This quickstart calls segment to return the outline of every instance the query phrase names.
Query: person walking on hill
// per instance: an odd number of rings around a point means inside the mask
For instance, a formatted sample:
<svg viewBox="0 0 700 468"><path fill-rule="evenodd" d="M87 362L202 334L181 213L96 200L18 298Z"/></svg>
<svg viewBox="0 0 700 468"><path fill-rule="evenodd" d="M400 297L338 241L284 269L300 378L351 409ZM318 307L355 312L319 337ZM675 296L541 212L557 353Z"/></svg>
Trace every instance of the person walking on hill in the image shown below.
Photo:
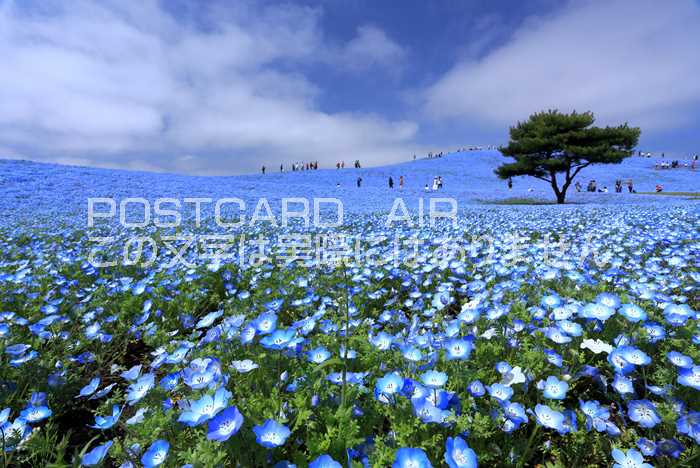
<svg viewBox="0 0 700 468"><path fill-rule="evenodd" d="M356 183L358 188L361 187L362 179L361 177L358 177Z"/></svg>
<svg viewBox="0 0 700 468"><path fill-rule="evenodd" d="M404 177L405 176L401 175L399 181L399 186L400 190L402 190L404 186Z"/></svg>
<svg viewBox="0 0 700 468"><path fill-rule="evenodd" d="M266 169L266 168L263 164L261 171L262 169L262 174L265 175Z"/></svg>
<svg viewBox="0 0 700 468"><path fill-rule="evenodd" d="M390 189L393 189L394 183L393 178L390 176L388 180L388 184Z"/></svg>

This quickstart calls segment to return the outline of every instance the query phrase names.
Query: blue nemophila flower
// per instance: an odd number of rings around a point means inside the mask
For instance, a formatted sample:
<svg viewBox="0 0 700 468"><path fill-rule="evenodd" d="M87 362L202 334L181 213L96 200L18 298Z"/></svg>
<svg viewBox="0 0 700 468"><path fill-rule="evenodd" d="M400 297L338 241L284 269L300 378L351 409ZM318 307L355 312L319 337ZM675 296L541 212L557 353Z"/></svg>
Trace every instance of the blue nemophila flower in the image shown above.
<svg viewBox="0 0 700 468"><path fill-rule="evenodd" d="M111 440L101 445L99 445L83 455L81 459L81 466L94 466L99 465L107 454L109 450L113 443Z"/></svg>
<svg viewBox="0 0 700 468"><path fill-rule="evenodd" d="M321 346L314 349L307 351L307 359L311 362L316 364L320 364L330 358L331 354L325 347Z"/></svg>
<svg viewBox="0 0 700 468"><path fill-rule="evenodd" d="M383 377L377 380L375 386L375 391L379 394L387 395L391 395L396 393L402 390L404 384L404 380L397 372L392 372L387 374Z"/></svg>
<svg viewBox="0 0 700 468"><path fill-rule="evenodd" d="M634 388L633 381L629 378L621 374L615 374L614 380L612 385L615 391L621 395L630 394L634 394Z"/></svg>
<svg viewBox="0 0 700 468"><path fill-rule="evenodd" d="M688 368L683 368L679 369L677 381L680 385L690 387L696 390L700 390L700 365L695 365Z"/></svg>
<svg viewBox="0 0 700 468"><path fill-rule="evenodd" d="M446 462L450 468L477 468L478 466L476 454L461 437L448 437L446 443L446 449L444 457Z"/></svg>
<svg viewBox="0 0 700 468"><path fill-rule="evenodd" d="M500 373L501 374L505 374L512 370L512 366L507 362L503 361L499 361L501 362L496 363L495 367L496 371Z"/></svg>
<svg viewBox="0 0 700 468"><path fill-rule="evenodd" d="M689 368L693 366L693 361L690 357L675 351L671 351L667 353L668 360L673 364L678 367L685 368Z"/></svg>
<svg viewBox="0 0 700 468"><path fill-rule="evenodd" d="M571 342L572 338L565 334L560 328L556 327L547 327L544 331L545 336L549 339L558 344L565 344Z"/></svg>
<svg viewBox="0 0 700 468"><path fill-rule="evenodd" d="M22 354L26 351L31 348L31 346L26 344L15 344L13 345L7 346L5 349L5 353L15 356L17 356Z"/></svg>
<svg viewBox="0 0 700 468"><path fill-rule="evenodd" d="M463 360L468 359L473 349L473 340L468 338L460 338L458 339L453 339L448 341L444 344L444 348L447 354L446 356L447 360Z"/></svg>
<svg viewBox="0 0 700 468"><path fill-rule="evenodd" d="M549 363L557 367L562 367L563 363L563 359L562 356L555 351L550 349L545 349L544 352L546 358Z"/></svg>
<svg viewBox="0 0 700 468"><path fill-rule="evenodd" d="M14 447L20 444L26 440L32 432L31 428L23 418L19 417L14 422L10 423L0 424L0 434L5 442L5 451L12 451Z"/></svg>
<svg viewBox="0 0 700 468"><path fill-rule="evenodd" d="M171 353L167 353L164 358L164 362L167 364L178 364L182 362L185 358L190 350L190 348L186 346L181 346Z"/></svg>
<svg viewBox="0 0 700 468"><path fill-rule="evenodd" d="M86 385L80 390L79 394L76 398L92 395L96 390L99 385L100 381L100 377L95 377Z"/></svg>
<svg viewBox="0 0 700 468"><path fill-rule="evenodd" d="M32 424L39 422L47 418L52 415L52 411L48 407L44 405L38 406L31 405L20 412L20 418L27 422L27 423Z"/></svg>
<svg viewBox="0 0 700 468"><path fill-rule="evenodd" d="M188 409L178 417L178 421L186 425L191 427L199 425L207 421L213 417L227 406L231 393L223 387L217 390L213 396L209 395L205 395L196 401L189 401Z"/></svg>
<svg viewBox="0 0 700 468"><path fill-rule="evenodd" d="M200 319L195 326L196 329L206 328L211 326L215 320L222 316L224 312L222 309L218 311L210 312Z"/></svg>
<svg viewBox="0 0 700 468"><path fill-rule="evenodd" d="M432 466L427 456L423 450L418 448L401 448L397 451L395 459L392 465L392 468L431 468Z"/></svg>
<svg viewBox="0 0 700 468"><path fill-rule="evenodd" d="M602 304L612 309L616 309L620 306L621 302L620 298L616 295L611 293L601 293L596 297L595 302L599 304Z"/></svg>
<svg viewBox="0 0 700 468"><path fill-rule="evenodd" d="M564 381L559 380L554 376L549 376L544 383L543 388L544 392L543 393L544 397L550 399L562 400L565 398L568 387L568 383Z"/></svg>
<svg viewBox="0 0 700 468"><path fill-rule="evenodd" d="M277 314L269 312L261 314L254 322L253 325L257 333L261 335L265 335L271 333L275 330L277 321Z"/></svg>
<svg viewBox="0 0 700 468"><path fill-rule="evenodd" d="M564 432L564 424L565 416L561 413L555 410L552 410L549 406L538 404L535 408L535 414L537 423L545 427L556 430L559 432Z"/></svg>
<svg viewBox="0 0 700 468"><path fill-rule="evenodd" d="M629 449L626 454L618 449L614 448L612 451L612 456L616 462L613 466L613 468L653 468L653 466L645 462L641 453L633 449Z"/></svg>
<svg viewBox="0 0 700 468"><path fill-rule="evenodd" d="M374 336L370 336L369 340L372 345L379 350L382 351L388 350L390 348L393 341L393 336L383 331Z"/></svg>
<svg viewBox="0 0 700 468"><path fill-rule="evenodd" d="M242 373L247 373L253 370L258 368L260 366L249 359L238 361L231 361L231 365L237 372Z"/></svg>
<svg viewBox="0 0 700 468"><path fill-rule="evenodd" d="M155 377L153 373L149 373L142 376L135 382L130 385L127 389L126 401L132 406L137 403L146 396L147 393L154 387Z"/></svg>
<svg viewBox="0 0 700 468"><path fill-rule="evenodd" d="M541 300L541 305L550 309L552 309L560 305L562 302L561 298L556 294L552 294L544 296L543 296Z"/></svg>
<svg viewBox="0 0 700 468"><path fill-rule="evenodd" d="M624 358L620 348L614 348L608 355L608 361L613 367L616 372L624 375L632 372L635 370L635 366Z"/></svg>
<svg viewBox="0 0 700 468"><path fill-rule="evenodd" d="M694 439L696 444L700 444L700 412L696 411L689 411L687 414L682 416L677 420L676 425L678 432Z"/></svg>
<svg viewBox="0 0 700 468"><path fill-rule="evenodd" d="M422 360L423 356L420 350L416 347L411 345L401 347L402 356L406 359L412 362L417 362Z"/></svg>
<svg viewBox="0 0 700 468"><path fill-rule="evenodd" d="M426 395L421 398L412 398L412 403L416 416L421 419L422 422L426 423L431 423L442 424L451 413L447 410L440 407L439 402L437 406L431 398L434 395Z"/></svg>
<svg viewBox="0 0 700 468"><path fill-rule="evenodd" d="M628 321L635 323L640 321L644 321L647 319L647 315L645 311L640 307L636 305L632 304L624 304L619 310L620 314L624 316Z"/></svg>
<svg viewBox="0 0 700 468"><path fill-rule="evenodd" d="M506 401L501 403L502 408L505 416L510 420L517 425L527 422L528 420L525 409L522 404L515 402Z"/></svg>
<svg viewBox="0 0 700 468"><path fill-rule="evenodd" d="M254 426L253 431L256 436L256 442L266 448L274 448L283 445L291 433L291 432L287 426L280 424L273 420L269 419L262 425Z"/></svg>
<svg viewBox="0 0 700 468"><path fill-rule="evenodd" d="M236 407L232 406L225 409L209 421L208 428L207 439L214 440L221 442L228 440L233 435L237 433L242 425L244 419L242 415Z"/></svg>
<svg viewBox="0 0 700 468"><path fill-rule="evenodd" d="M162 378L159 383L160 387L167 391L171 391L178 385L180 378L180 372L174 372L167 375Z"/></svg>
<svg viewBox="0 0 700 468"><path fill-rule="evenodd" d="M642 428L652 428L658 424L661 420L657 412L654 404L648 400L645 399L641 400L631 400L628 404L628 409L627 414L631 420L638 423Z"/></svg>
<svg viewBox="0 0 700 468"><path fill-rule="evenodd" d="M589 432L594 427L597 432L604 432L607 428L607 423L610 416L610 411L606 408L601 406L598 401L586 401L586 402L579 400L580 407L586 418L586 427Z"/></svg>
<svg viewBox="0 0 700 468"><path fill-rule="evenodd" d="M291 329L278 329L271 333L271 334L264 337L260 340L260 344L266 349L279 350L286 349L294 338L295 330Z"/></svg>
<svg viewBox="0 0 700 468"><path fill-rule="evenodd" d="M580 313L580 316L586 318L599 320L603 322L607 321L611 316L615 314L615 310L609 306L602 303L590 303L583 307Z"/></svg>
<svg viewBox="0 0 700 468"><path fill-rule="evenodd" d="M90 395L89 400L93 400L102 398L110 393L112 389L116 386L116 383L113 383L96 392L91 396Z"/></svg>
<svg viewBox="0 0 700 468"><path fill-rule="evenodd" d="M120 376L124 379L130 381L135 381L140 376L141 368L142 370L142 365L136 365L134 366L128 370L121 373Z"/></svg>
<svg viewBox="0 0 700 468"><path fill-rule="evenodd" d="M512 397L513 393L513 389L510 387L499 383L495 383L487 387L490 396L500 401L508 400Z"/></svg>
<svg viewBox="0 0 700 468"><path fill-rule="evenodd" d="M112 416L105 416L95 415L95 424L89 427L97 429L105 430L110 428L114 426L118 420L122 412L121 408L117 405L113 405L112 410Z"/></svg>
<svg viewBox="0 0 700 468"><path fill-rule="evenodd" d="M636 443L637 446L641 452L645 456L650 456L652 457L656 455L657 450L656 443L652 441L645 438L639 438Z"/></svg>
<svg viewBox="0 0 700 468"><path fill-rule="evenodd" d="M343 466L338 462L334 460L331 456L327 454L323 454L311 462L308 466L310 468L343 468Z"/></svg>
<svg viewBox="0 0 700 468"><path fill-rule="evenodd" d="M434 370L430 370L421 375L421 382L427 387L432 389L436 389L440 388L446 384L448 377L446 373Z"/></svg>
<svg viewBox="0 0 700 468"><path fill-rule="evenodd" d="M222 378L221 364L216 358L206 358L200 358L192 360L186 368L182 370L182 375L184 383L191 388L196 390L203 389L207 387L214 389Z"/></svg>
<svg viewBox="0 0 700 468"><path fill-rule="evenodd" d="M678 459L684 450L683 446L680 442L675 439L662 439L657 442L657 452L659 456L666 456Z"/></svg>
<svg viewBox="0 0 700 468"><path fill-rule="evenodd" d="M167 457L169 451L170 445L166 440L160 439L152 443L142 456L141 461L145 468L150 468L158 466L164 463Z"/></svg>
<svg viewBox="0 0 700 468"><path fill-rule="evenodd" d="M468 387L468 390L473 397L479 397L483 396L486 392L486 390L483 384L478 380L471 382Z"/></svg>
<svg viewBox="0 0 700 468"><path fill-rule="evenodd" d="M148 410L145 408L139 408L135 414L130 418L126 420L126 424L128 425L132 425L140 423L144 420L144 416L145 414Z"/></svg>
<svg viewBox="0 0 700 468"><path fill-rule="evenodd" d="M632 346L627 345L625 346L620 346L617 350L622 358L631 364L639 366L645 366L651 363L651 358L647 354L640 350Z"/></svg>

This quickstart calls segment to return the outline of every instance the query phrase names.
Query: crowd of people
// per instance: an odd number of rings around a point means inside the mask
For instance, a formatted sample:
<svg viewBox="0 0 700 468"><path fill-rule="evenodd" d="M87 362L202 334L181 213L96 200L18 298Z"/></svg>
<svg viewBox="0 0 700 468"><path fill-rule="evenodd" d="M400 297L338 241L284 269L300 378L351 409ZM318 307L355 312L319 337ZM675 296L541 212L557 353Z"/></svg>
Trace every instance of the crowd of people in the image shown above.
<svg viewBox="0 0 700 468"><path fill-rule="evenodd" d="M626 185L627 189L629 193L636 193L632 179L628 179L623 183L623 179L616 179L614 189L616 193L623 193L623 185ZM598 187L596 179L591 179L587 185L586 192L601 193L608 193L609 191L608 186ZM582 185L578 180L575 184L575 188L577 192L582 192Z"/></svg>
<svg viewBox="0 0 700 468"><path fill-rule="evenodd" d="M485 150L495 150L499 147L496 145L488 145L484 146L478 146L460 147L455 150L443 152L444 151L436 152L428 152L426 156L425 156L420 159L433 159L442 157L446 154L452 152L478 151ZM415 153L413 156L413 160L417 160L417 156Z"/></svg>
<svg viewBox="0 0 700 468"><path fill-rule="evenodd" d="M317 160L313 162L296 162L292 163L289 167L292 172L310 170L319 170L319 164ZM267 168L264 164L261 168L261 171L263 175L267 173ZM284 172L285 170L284 164L280 164L279 168L280 172Z"/></svg>
<svg viewBox="0 0 700 468"><path fill-rule="evenodd" d="M656 170L663 169L677 169L688 168L695 171L697 164L697 155L693 160L687 161L673 160L669 162L665 161L657 161L654 167Z"/></svg>

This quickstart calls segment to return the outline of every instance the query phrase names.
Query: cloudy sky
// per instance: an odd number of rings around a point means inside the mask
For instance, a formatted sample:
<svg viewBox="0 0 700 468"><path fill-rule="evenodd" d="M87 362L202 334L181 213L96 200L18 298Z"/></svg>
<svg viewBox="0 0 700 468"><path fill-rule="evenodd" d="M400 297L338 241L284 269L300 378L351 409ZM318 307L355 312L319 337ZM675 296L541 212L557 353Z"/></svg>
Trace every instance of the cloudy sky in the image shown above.
<svg viewBox="0 0 700 468"><path fill-rule="evenodd" d="M318 160L328 168L338 160L361 159L367 166L409 159L413 154L471 144L505 143L508 126L536 111L548 108L594 110L600 124L629 123L643 128L641 148L680 156L700 151L700 4L697 0L529 0L424 0L227 1L145 0L69 1L0 0L0 157L86 165L204 174L229 174L255 171L264 163L270 168L300 160Z"/></svg>

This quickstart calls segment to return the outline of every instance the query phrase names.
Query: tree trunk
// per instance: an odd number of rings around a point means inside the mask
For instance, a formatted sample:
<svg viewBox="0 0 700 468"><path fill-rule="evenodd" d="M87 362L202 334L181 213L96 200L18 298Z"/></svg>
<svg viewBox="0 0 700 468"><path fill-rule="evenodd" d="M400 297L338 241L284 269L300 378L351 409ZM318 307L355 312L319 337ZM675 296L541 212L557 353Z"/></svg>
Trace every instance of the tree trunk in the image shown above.
<svg viewBox="0 0 700 468"><path fill-rule="evenodd" d="M565 191L564 193L563 191L556 194L557 198L557 204L564 204L565 202Z"/></svg>

